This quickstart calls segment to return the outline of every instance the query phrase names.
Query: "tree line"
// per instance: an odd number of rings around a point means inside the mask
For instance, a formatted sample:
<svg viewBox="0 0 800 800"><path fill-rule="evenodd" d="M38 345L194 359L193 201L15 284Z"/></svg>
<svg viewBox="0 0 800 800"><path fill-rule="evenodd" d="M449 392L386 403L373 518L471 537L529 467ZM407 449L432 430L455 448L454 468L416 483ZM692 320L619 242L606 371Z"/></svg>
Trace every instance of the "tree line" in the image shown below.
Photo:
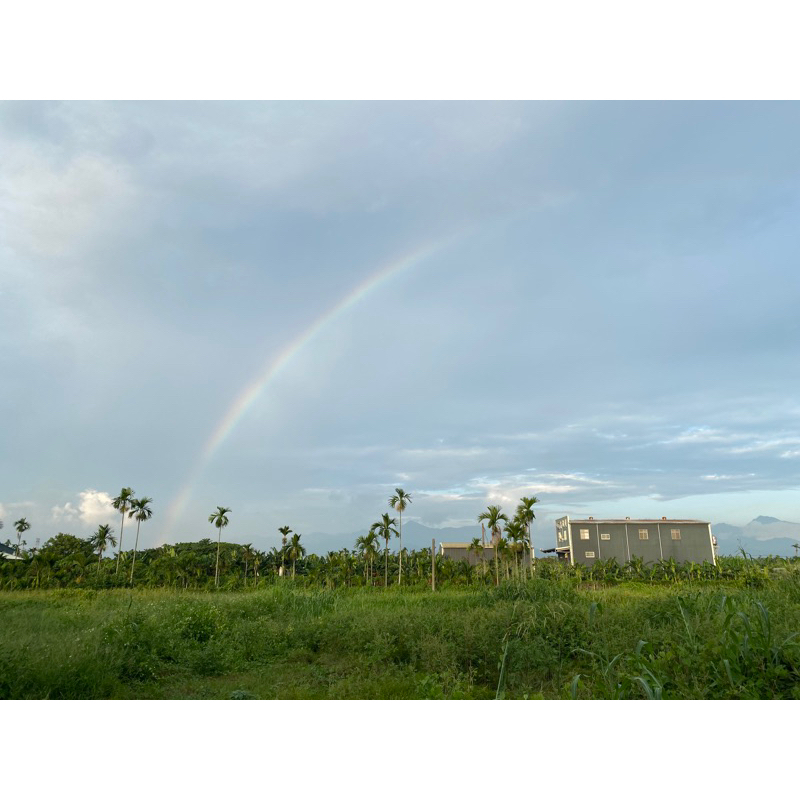
<svg viewBox="0 0 800 800"><path fill-rule="evenodd" d="M216 544L210 538L139 550L140 527L153 516L152 497L136 497L132 488L125 486L111 504L121 514L119 541L110 524L103 524L87 539L60 532L41 547L27 548L22 536L32 527L24 517L14 523L17 539L13 559L0 558L0 589L85 587L106 588L138 585L187 589L245 589L286 579L326 588L365 586L430 586L433 567L437 583L456 585L498 585L506 581L523 581L533 578L569 578L606 584L624 581L673 581L745 577L753 586L768 578L770 570L788 568L798 559L780 559L720 558L718 564L678 564L672 559L649 565L636 558L622 565L613 560L598 562L588 567L548 558L535 558L530 535L537 497L522 497L511 519L495 504L476 517L490 535L473 538L467 549L476 556L476 564L432 553L428 548L410 550L402 546L402 515L412 501L411 495L399 487L389 499L389 507L398 512L399 520L384 512L365 534L358 536L353 549L343 548L321 556L307 553L300 536L287 525L277 528L281 544L263 552L249 544L241 545L221 541L221 532L229 525L231 509L220 505L207 518L218 534ZM125 518L136 520L136 534L132 550L123 550ZM399 550L390 553L389 544L392 538L399 538ZM104 558L106 551L119 547L114 557ZM494 567L488 570L487 552Z"/></svg>

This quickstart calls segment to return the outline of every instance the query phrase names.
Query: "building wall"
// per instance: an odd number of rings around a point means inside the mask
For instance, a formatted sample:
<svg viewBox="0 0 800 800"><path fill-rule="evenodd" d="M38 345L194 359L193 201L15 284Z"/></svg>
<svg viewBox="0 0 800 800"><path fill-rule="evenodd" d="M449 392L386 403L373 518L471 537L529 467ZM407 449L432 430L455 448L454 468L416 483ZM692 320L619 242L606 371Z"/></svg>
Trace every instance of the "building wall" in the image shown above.
<svg viewBox="0 0 800 800"><path fill-rule="evenodd" d="M662 547L659 535L659 524L633 521L626 524L628 538L629 550L631 557L638 556L646 563L655 563L662 559ZM642 539L639 531L646 531L647 539Z"/></svg>
<svg viewBox="0 0 800 800"><path fill-rule="evenodd" d="M689 562L702 563L703 561L714 562L713 548L708 524L698 523L691 524L683 523L672 523L667 521L659 523L664 559L674 558L677 562ZM681 538L677 541L673 540L670 532L672 528L679 529Z"/></svg>
<svg viewBox="0 0 800 800"><path fill-rule="evenodd" d="M651 564L663 559L673 558L680 563L692 561L696 563L715 562L708 523L691 523L670 521L652 522L629 521L625 523L596 521L584 522L570 520L570 527L573 562L591 566L598 561L613 558L620 564L627 562L630 557L639 557L646 563ZM674 528L680 532L680 539L674 541L671 532ZM581 539L581 530L589 532L589 539ZM647 538L641 538L640 531L646 532Z"/></svg>
<svg viewBox="0 0 800 800"><path fill-rule="evenodd" d="M482 560L480 555L468 550L467 546L461 547L448 546L446 542L440 546L440 554L445 558L452 560L466 560L473 565L480 565ZM494 558L494 549L490 545L486 545L483 551L483 558L487 565L492 563ZM527 565L530 563L527 551L521 557L521 562Z"/></svg>

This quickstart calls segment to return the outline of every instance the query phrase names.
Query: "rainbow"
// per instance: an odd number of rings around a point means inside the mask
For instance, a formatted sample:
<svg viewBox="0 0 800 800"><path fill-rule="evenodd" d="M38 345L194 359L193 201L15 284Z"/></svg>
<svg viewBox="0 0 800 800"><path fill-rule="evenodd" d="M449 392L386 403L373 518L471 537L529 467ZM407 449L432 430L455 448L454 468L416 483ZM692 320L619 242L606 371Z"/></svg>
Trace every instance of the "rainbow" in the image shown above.
<svg viewBox="0 0 800 800"><path fill-rule="evenodd" d="M446 239L423 245L409 253L384 265L318 318L275 357L269 358L253 380L240 391L205 443L197 460L187 479L168 507L165 524L161 538L165 540L183 514L189 502L194 485L215 454L241 420L270 384L291 362L294 357L317 337L321 331L334 322L366 297L397 275L414 267L441 249L453 236Z"/></svg>

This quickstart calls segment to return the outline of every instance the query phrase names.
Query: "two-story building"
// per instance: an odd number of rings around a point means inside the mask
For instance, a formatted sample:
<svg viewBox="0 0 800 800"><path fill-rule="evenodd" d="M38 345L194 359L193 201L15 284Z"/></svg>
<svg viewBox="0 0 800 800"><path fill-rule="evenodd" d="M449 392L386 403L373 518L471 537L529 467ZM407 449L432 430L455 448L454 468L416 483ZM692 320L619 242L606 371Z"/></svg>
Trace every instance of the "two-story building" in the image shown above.
<svg viewBox="0 0 800 800"><path fill-rule="evenodd" d="M672 558L677 562L716 563L710 522L682 519L599 519L589 518L571 520L567 515L556 520L556 552L560 558L566 558L573 564L591 565L599 560L615 559L621 564L639 556L646 564Z"/></svg>

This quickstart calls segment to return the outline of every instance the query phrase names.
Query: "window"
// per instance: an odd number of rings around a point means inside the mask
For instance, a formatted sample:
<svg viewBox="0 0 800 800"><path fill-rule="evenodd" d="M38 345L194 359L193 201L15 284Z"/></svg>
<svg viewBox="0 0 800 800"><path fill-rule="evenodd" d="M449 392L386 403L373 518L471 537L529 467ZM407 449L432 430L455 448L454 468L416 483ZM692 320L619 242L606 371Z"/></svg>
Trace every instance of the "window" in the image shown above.
<svg viewBox="0 0 800 800"><path fill-rule="evenodd" d="M600 538L602 540L610 540L610 538L611 538L609 533L601 533Z"/></svg>
<svg viewBox="0 0 800 800"><path fill-rule="evenodd" d="M589 529L580 529L580 539L584 540L588 540L589 538Z"/></svg>
<svg viewBox="0 0 800 800"><path fill-rule="evenodd" d="M595 552L593 551L586 551L584 556L588 559L594 559L595 557Z"/></svg>
<svg viewBox="0 0 800 800"><path fill-rule="evenodd" d="M638 534L639 532L639 539L642 540L648 540L649 536L648 529L639 529Z"/></svg>
<svg viewBox="0 0 800 800"><path fill-rule="evenodd" d="M671 529L671 536L672 540L680 540L681 538L681 534L679 529Z"/></svg>

